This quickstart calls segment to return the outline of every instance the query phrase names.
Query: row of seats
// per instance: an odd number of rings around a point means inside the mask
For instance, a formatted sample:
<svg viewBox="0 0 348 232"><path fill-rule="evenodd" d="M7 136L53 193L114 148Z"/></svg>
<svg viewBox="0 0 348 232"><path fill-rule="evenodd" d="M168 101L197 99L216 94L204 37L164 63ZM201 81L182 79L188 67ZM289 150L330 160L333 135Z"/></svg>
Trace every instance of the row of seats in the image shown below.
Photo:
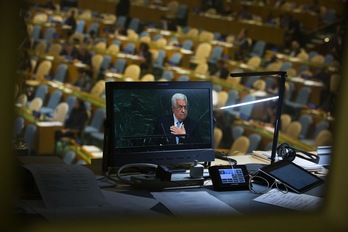
<svg viewBox="0 0 348 232"><path fill-rule="evenodd" d="M171 75L169 74L168 75L168 80L172 80L169 76ZM167 72L165 73L170 73L171 72ZM220 57L222 56L218 56L216 57ZM116 64L115 63L115 65L116 65ZM168 74L166 74L166 75L167 75Z"/></svg>

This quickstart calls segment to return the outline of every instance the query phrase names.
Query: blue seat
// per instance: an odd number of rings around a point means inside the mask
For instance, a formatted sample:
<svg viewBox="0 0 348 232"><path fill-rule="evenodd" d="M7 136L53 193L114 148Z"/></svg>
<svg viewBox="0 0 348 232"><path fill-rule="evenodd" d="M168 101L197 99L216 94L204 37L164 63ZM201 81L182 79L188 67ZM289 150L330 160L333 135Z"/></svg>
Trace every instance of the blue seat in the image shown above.
<svg viewBox="0 0 348 232"><path fill-rule="evenodd" d="M131 42L130 42L128 43L127 43L123 49L123 52L130 54L134 54L135 52L135 44Z"/></svg>
<svg viewBox="0 0 348 232"><path fill-rule="evenodd" d="M249 104L240 107L240 117L246 120L250 119L251 116L253 111L254 105L255 104ZM256 101L255 100L255 96L249 95L248 95L244 97L242 101L243 103L248 102Z"/></svg>
<svg viewBox="0 0 348 232"><path fill-rule="evenodd" d="M52 41L55 35L56 31L57 30L53 27L50 27L46 29L45 34L43 38L43 39L46 43L48 48L52 43Z"/></svg>
<svg viewBox="0 0 348 232"><path fill-rule="evenodd" d="M118 73L124 73L125 68L127 63L126 59L120 58L121 59L117 59L114 64L113 67L114 71Z"/></svg>
<svg viewBox="0 0 348 232"><path fill-rule="evenodd" d="M31 123L32 124L28 124L25 128L24 135L24 141L26 142L30 149L32 149L33 145L34 138L36 137L35 135L37 131L37 127L36 125Z"/></svg>
<svg viewBox="0 0 348 232"><path fill-rule="evenodd" d="M109 55L104 55L103 58L100 68L103 70L105 70L109 69L111 62L111 56Z"/></svg>
<svg viewBox="0 0 348 232"><path fill-rule="evenodd" d="M89 27L87 32L90 34L92 31L97 35L98 35L99 29L99 24L98 22L94 22L92 23L91 23Z"/></svg>
<svg viewBox="0 0 348 232"><path fill-rule="evenodd" d="M67 118L70 114L70 113L72 110L74 106L77 99L74 95L69 95L66 99L65 101L68 105L69 109L68 107Z"/></svg>
<svg viewBox="0 0 348 232"><path fill-rule="evenodd" d="M162 74L164 66L164 62L166 57L166 54L164 50L158 50L158 53L156 58L153 63L153 73L156 79L158 79Z"/></svg>
<svg viewBox="0 0 348 232"><path fill-rule="evenodd" d="M257 40L252 47L250 52L249 55L250 57L257 56L262 58L264 55L265 50L266 46L266 42L262 40Z"/></svg>
<svg viewBox="0 0 348 232"><path fill-rule="evenodd" d="M40 25L34 25L33 28L32 36L34 39L34 41L38 41L40 39L41 27Z"/></svg>
<svg viewBox="0 0 348 232"><path fill-rule="evenodd" d="M20 116L16 118L14 122L14 126L13 131L14 129L13 135L16 136L18 134L22 133L22 131L24 127L24 117Z"/></svg>
<svg viewBox="0 0 348 232"><path fill-rule="evenodd" d="M169 70L165 70L162 75L162 78L166 79L167 81L171 81L175 78L174 77L173 71Z"/></svg>
<svg viewBox="0 0 348 232"><path fill-rule="evenodd" d="M212 50L212 51L208 59L208 63L211 64L216 64L218 61L223 55L223 48L220 46L215 46Z"/></svg>
<svg viewBox="0 0 348 232"><path fill-rule="evenodd" d="M82 34L84 34L85 28L85 20L80 19L80 20L77 21L76 30L74 31Z"/></svg>
<svg viewBox="0 0 348 232"><path fill-rule="evenodd" d="M182 48L189 50L192 50L193 45L193 41L191 39L187 39L185 40L184 40L182 44Z"/></svg>
<svg viewBox="0 0 348 232"><path fill-rule="evenodd" d="M299 137L300 139L307 138L308 131L313 121L312 116L308 114L304 114L300 115L300 116L298 120L300 122L301 126L301 131Z"/></svg>
<svg viewBox="0 0 348 232"><path fill-rule="evenodd" d="M169 64L173 66L179 66L181 64L182 54L178 52L177 52L173 54L168 61Z"/></svg>
<svg viewBox="0 0 348 232"><path fill-rule="evenodd" d="M186 24L188 13L188 6L185 4L180 4L178 7L176 15L177 24L181 26L187 25Z"/></svg>
<svg viewBox="0 0 348 232"><path fill-rule="evenodd" d="M98 147L102 147L103 146L104 138L104 132L95 132L90 134L90 139L92 144Z"/></svg>
<svg viewBox="0 0 348 232"><path fill-rule="evenodd" d="M119 46L120 48L122 46L122 42L118 39L114 39L116 40L113 40L111 44L115 44Z"/></svg>
<svg viewBox="0 0 348 232"><path fill-rule="evenodd" d="M67 64L62 63L60 64L59 64L54 75L53 80L64 83L65 81L65 80L67 73L68 68Z"/></svg>
<svg viewBox="0 0 348 232"><path fill-rule="evenodd" d="M215 32L213 33L214 35L214 40L220 40L221 38L221 33L219 32Z"/></svg>
<svg viewBox="0 0 348 232"><path fill-rule="evenodd" d="M45 99L48 93L48 86L44 84L40 85L39 85L36 90L35 93L34 98L38 97L42 99L42 101L45 101Z"/></svg>
<svg viewBox="0 0 348 232"><path fill-rule="evenodd" d="M44 84L40 85L39 85L35 91L35 93L32 99L39 98L41 98L42 102L46 102L45 101L48 91L48 86ZM30 105L30 101L27 101L26 105L28 106Z"/></svg>
<svg viewBox="0 0 348 232"><path fill-rule="evenodd" d="M309 101L311 93L311 88L307 87L308 86L304 86L299 89L295 98L295 100L287 99L287 98L284 100L285 112L290 114L294 117L297 117L299 113L299 112Z"/></svg>
<svg viewBox="0 0 348 232"><path fill-rule="evenodd" d="M292 68L292 62L286 61L287 62L283 62L283 64L281 66L280 71L286 71L291 68Z"/></svg>
<svg viewBox="0 0 348 232"><path fill-rule="evenodd" d="M218 92L222 90L222 86L218 84L214 84L213 87L213 91L214 89L217 93Z"/></svg>
<svg viewBox="0 0 348 232"><path fill-rule="evenodd" d="M237 104L239 100L239 92L236 90L229 90L228 92L228 96L227 100L225 104L227 106L231 106ZM236 110L233 108L227 108L226 111L232 113Z"/></svg>
<svg viewBox="0 0 348 232"><path fill-rule="evenodd" d="M69 164L73 164L75 160L76 156L76 152L72 150L68 150L64 155L63 159L64 163Z"/></svg>
<svg viewBox="0 0 348 232"><path fill-rule="evenodd" d="M132 18L128 26L128 29L131 29L138 33L140 24L140 22L139 18Z"/></svg>
<svg viewBox="0 0 348 232"><path fill-rule="evenodd" d="M265 80L266 84L266 89L265 87L266 91L268 89L274 89L275 87L276 82L274 78L275 77L267 77Z"/></svg>
<svg viewBox="0 0 348 232"><path fill-rule="evenodd" d="M116 25L119 25L123 27L124 29L126 26L126 22L127 18L124 16L117 16Z"/></svg>
<svg viewBox="0 0 348 232"><path fill-rule="evenodd" d="M62 95L62 91L60 90L55 90L51 95L46 106L44 106L40 109L40 113L48 116L53 117L56 107L57 107L61 100Z"/></svg>
<svg viewBox="0 0 348 232"><path fill-rule="evenodd" d="M233 126L231 129L232 137L233 141L236 140L236 139L244 134L244 128L241 126Z"/></svg>
<svg viewBox="0 0 348 232"><path fill-rule="evenodd" d="M190 79L188 75L184 74L183 74L179 76L177 80L178 81L189 81Z"/></svg>
<svg viewBox="0 0 348 232"><path fill-rule="evenodd" d="M260 79L260 76L249 76L246 81L245 84L245 86L250 87L252 87L254 82L259 79Z"/></svg>
<svg viewBox="0 0 348 232"><path fill-rule="evenodd" d="M250 153L256 150L258 150L259 147L262 139L261 135L257 133L253 133L248 136L250 142L248 150L248 153Z"/></svg>
<svg viewBox="0 0 348 232"><path fill-rule="evenodd" d="M145 31L144 31L139 34L139 38L146 37L146 36L150 36L149 32Z"/></svg>
<svg viewBox="0 0 348 232"><path fill-rule="evenodd" d="M304 71L310 70L309 66L304 64L302 65L301 65L297 68L296 72L297 70L297 75L299 75Z"/></svg>
<svg viewBox="0 0 348 232"><path fill-rule="evenodd" d="M153 38L153 39L151 40L156 41L159 39L163 38L163 35L161 34L156 34Z"/></svg>
<svg viewBox="0 0 348 232"><path fill-rule="evenodd" d="M85 127L83 131L83 137L85 138L89 138L89 136L93 133L100 132L101 129L104 122L105 116L105 109L101 108L97 108L93 114L92 118L89 125L85 126Z"/></svg>

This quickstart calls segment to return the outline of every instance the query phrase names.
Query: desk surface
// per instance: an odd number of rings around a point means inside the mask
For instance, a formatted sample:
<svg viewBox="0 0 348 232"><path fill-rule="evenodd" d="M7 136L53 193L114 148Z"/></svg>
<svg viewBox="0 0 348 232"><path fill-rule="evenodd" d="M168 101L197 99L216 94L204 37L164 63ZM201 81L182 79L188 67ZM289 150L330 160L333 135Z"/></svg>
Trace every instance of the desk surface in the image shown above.
<svg viewBox="0 0 348 232"><path fill-rule="evenodd" d="M267 214L297 212L286 208L272 205L253 200L262 194L255 194L248 190L228 191L215 191L212 186L209 178L202 187L195 187L176 189L172 189L164 191L154 191L134 188L118 182L116 187L103 187L102 193L111 206L105 210L85 208L86 212L80 209L71 209L66 212L68 216L75 212L78 213L72 218L75 220L88 218L92 215L94 219L106 219L121 220L125 218L144 218L151 217L166 218L176 216L170 206L166 204L166 200L162 200L156 196L167 196L178 201L177 204L181 206L175 210L179 210L185 217L196 216L233 216L240 215L244 216L262 213L263 215ZM248 171L252 173L262 166L262 161L255 159L248 155L243 156L233 156L240 164L247 164ZM211 200L222 207L223 211L218 211L212 204L208 203L202 206L196 205L192 202L183 203L190 198L194 201L195 194ZM323 198L325 191L325 185L321 185L307 192L305 196L310 195ZM56 219L60 220L61 218L53 216L43 210L41 205L40 212L47 216L48 220ZM56 209L53 211L67 219L63 209ZM225 161L215 160L214 164L229 164ZM189 198L181 199L174 196L185 196ZM185 205L193 205L189 209ZM41 160L41 164L46 163ZM77 165L67 165L71 167ZM198 203L202 199L197 199ZM320 205L315 210L320 209ZM63 164L62 168L67 166ZM206 210L202 211L203 207ZM56 166L51 167L56 168Z"/></svg>

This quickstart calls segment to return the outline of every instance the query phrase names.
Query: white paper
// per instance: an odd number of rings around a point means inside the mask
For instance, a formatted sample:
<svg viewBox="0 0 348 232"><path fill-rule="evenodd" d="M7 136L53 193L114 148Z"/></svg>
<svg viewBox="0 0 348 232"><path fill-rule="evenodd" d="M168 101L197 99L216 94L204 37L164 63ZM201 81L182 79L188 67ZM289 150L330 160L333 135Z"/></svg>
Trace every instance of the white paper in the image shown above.
<svg viewBox="0 0 348 232"><path fill-rule="evenodd" d="M152 194L155 198L163 204L175 215L179 217L183 217L193 215L200 215L204 214L209 215L235 214L240 214L239 212L227 204L213 196L205 191L199 191L195 192L152 192Z"/></svg>
<svg viewBox="0 0 348 232"><path fill-rule="evenodd" d="M42 198L47 208L74 207L98 207L106 204L105 199L97 183L95 176L92 171L85 167L80 165L52 164L29 164L23 166L26 168L32 173Z"/></svg>
<svg viewBox="0 0 348 232"><path fill-rule="evenodd" d="M101 190L108 204L96 207L62 207L53 209L47 208L42 200L21 200L19 207L27 213L31 213L40 214L49 221L54 222L73 220L104 219L121 220L127 218L131 218L158 217L169 217L163 214L154 211L150 209L159 203L157 200L151 198L141 197L111 191Z"/></svg>
<svg viewBox="0 0 348 232"><path fill-rule="evenodd" d="M305 194L299 194L291 192L283 193L276 189L273 189L268 192L254 199L256 201L264 203L278 206L295 210L300 211L312 211L319 208L322 204L323 200L322 198Z"/></svg>

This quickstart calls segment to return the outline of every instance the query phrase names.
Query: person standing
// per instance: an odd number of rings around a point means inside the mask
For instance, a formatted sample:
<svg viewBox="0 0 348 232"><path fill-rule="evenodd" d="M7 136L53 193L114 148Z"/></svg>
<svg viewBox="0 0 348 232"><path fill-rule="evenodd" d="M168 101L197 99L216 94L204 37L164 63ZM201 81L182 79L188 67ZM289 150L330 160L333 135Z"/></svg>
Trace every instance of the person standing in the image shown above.
<svg viewBox="0 0 348 232"><path fill-rule="evenodd" d="M163 144L183 144L198 143L202 142L202 140L199 129L199 124L193 119L188 116L189 107L188 102L186 95L181 93L177 93L172 96L171 100L172 110L172 114L163 116L156 121L153 133L155 135L163 135L163 137L157 140L155 139L156 143Z"/></svg>

